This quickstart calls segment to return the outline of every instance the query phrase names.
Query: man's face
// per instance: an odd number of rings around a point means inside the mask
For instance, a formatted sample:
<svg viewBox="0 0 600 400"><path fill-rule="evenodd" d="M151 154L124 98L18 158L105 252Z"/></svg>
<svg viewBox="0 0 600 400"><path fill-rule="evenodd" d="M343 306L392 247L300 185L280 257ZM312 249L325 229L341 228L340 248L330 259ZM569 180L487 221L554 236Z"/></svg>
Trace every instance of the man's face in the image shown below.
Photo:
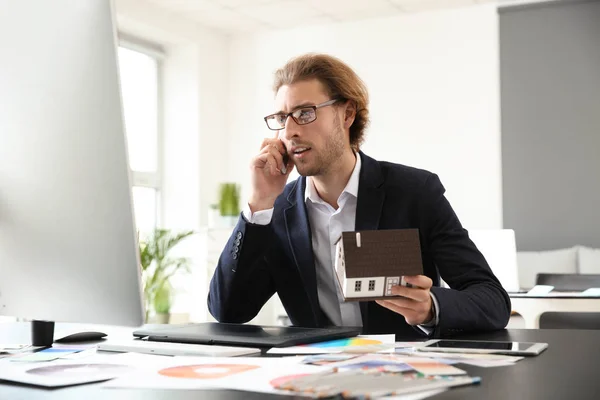
<svg viewBox="0 0 600 400"><path fill-rule="evenodd" d="M287 118L284 129L280 132L279 137L286 146L290 158L294 163L300 175L305 176L316 176L328 173L345 151L350 149L348 137L343 128L345 106L341 103L336 103L332 105L316 109L316 120L305 125L299 125L291 117ZM277 92L275 104L277 112L288 113L303 107L317 105L330 100L321 83L315 79L282 86Z"/></svg>

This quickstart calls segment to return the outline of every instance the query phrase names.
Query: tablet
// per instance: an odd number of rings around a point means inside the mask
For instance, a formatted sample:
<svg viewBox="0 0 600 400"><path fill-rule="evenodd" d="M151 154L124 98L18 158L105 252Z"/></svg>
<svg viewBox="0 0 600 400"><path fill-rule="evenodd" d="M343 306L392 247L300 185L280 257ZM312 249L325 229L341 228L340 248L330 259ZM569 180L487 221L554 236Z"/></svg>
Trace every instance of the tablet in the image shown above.
<svg viewBox="0 0 600 400"><path fill-rule="evenodd" d="M524 342L504 341L489 341L467 340L441 340L438 339L425 342L422 346L417 347L417 350L427 352L425 351L465 353L498 354L528 356L534 356L539 354L548 347L547 343Z"/></svg>

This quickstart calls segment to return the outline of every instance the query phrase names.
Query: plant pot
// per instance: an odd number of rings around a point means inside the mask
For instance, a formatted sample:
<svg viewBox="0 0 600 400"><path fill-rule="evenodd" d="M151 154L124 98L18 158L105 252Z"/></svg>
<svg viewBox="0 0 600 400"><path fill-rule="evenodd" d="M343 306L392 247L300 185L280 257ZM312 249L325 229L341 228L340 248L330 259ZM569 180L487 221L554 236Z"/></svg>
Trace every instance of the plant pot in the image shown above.
<svg viewBox="0 0 600 400"><path fill-rule="evenodd" d="M170 314L168 313L158 313L160 314L155 314L153 320L154 318L154 323L159 324L168 324L170 319Z"/></svg>

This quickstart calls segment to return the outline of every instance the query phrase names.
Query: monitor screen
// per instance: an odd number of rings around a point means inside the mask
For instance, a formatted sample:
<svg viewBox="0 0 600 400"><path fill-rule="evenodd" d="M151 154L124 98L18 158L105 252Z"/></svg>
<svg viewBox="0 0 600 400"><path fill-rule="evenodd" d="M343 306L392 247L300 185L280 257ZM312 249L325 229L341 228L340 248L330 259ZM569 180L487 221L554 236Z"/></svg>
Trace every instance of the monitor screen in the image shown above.
<svg viewBox="0 0 600 400"><path fill-rule="evenodd" d="M144 323L137 238L133 213L117 60L117 44L114 13L109 0L89 0L78 2L76 8L72 0L20 0L0 2L0 46L2 53L0 74L0 211L0 314L28 319L114 325L139 326Z"/></svg>

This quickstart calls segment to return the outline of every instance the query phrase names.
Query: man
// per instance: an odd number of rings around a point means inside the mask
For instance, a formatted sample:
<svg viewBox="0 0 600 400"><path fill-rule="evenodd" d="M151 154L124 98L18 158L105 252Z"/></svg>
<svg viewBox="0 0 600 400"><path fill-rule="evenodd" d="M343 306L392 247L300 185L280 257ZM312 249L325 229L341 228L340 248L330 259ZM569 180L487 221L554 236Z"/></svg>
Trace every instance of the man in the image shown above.
<svg viewBox="0 0 600 400"><path fill-rule="evenodd" d="M445 189L435 174L406 166L373 160L359 150L368 121L368 95L365 85L349 66L332 56L307 54L291 60L275 74L275 100L277 112L264 118L274 136L263 141L260 152L251 161L252 190L249 201L221 256L210 286L208 304L211 314L220 322L243 323L252 319L276 291L293 324L297 326L320 327L334 325L363 326L363 333L393 333L407 338L431 335L438 337L464 331L480 331L505 328L511 310L509 297L464 229L444 196ZM334 276L334 245L343 231L418 228L421 243L424 275L404 277L413 287L397 286L392 292L402 297L388 300L364 302L344 302ZM287 179L294 167L302 177L286 185ZM451 288L440 288L440 275Z"/></svg>

